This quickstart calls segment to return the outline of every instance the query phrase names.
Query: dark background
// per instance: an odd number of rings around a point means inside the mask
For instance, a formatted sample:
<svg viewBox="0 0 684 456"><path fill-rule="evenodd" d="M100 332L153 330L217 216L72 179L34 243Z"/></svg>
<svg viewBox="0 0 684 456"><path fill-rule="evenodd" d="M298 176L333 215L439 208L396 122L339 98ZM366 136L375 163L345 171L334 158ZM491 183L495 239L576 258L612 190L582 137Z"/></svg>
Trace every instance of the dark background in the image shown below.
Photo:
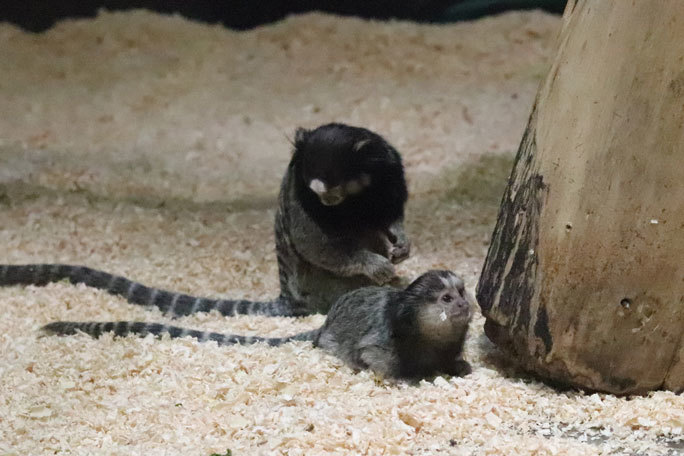
<svg viewBox="0 0 684 456"><path fill-rule="evenodd" d="M562 13L566 0L317 0L228 0L222 1L200 0L0 0L0 21L8 21L30 31L39 32L51 27L58 20L70 17L93 17L99 9L120 10L135 8L142 8L165 13L178 13L188 18L210 23L221 23L230 28L245 29L278 20L290 14L312 11L320 11L378 19L396 18L424 22L451 22L470 19L514 9L541 8L551 12Z"/></svg>

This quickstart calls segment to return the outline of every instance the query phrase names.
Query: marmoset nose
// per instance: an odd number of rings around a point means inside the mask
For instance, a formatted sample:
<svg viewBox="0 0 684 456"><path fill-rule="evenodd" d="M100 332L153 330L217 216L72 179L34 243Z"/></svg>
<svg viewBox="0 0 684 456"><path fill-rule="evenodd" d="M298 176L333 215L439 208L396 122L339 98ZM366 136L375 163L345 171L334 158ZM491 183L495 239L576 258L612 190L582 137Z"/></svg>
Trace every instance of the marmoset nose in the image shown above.
<svg viewBox="0 0 684 456"><path fill-rule="evenodd" d="M470 303L464 298L459 296L453 304L452 311L451 313L453 317L458 319L470 313Z"/></svg>
<svg viewBox="0 0 684 456"><path fill-rule="evenodd" d="M320 199L323 204L327 206L331 206L339 204L343 199L342 195L337 194L330 192L326 193L324 193L320 195Z"/></svg>

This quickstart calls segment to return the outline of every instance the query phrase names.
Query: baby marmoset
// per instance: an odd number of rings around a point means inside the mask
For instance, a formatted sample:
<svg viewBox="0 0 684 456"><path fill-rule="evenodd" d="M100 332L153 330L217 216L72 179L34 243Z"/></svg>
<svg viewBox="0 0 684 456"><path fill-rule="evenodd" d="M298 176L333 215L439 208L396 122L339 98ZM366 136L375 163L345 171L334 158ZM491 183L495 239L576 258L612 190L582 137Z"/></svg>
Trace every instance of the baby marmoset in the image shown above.
<svg viewBox="0 0 684 456"><path fill-rule="evenodd" d="M160 324L139 322L55 322L43 327L48 333L66 335L81 331L96 337L107 331L122 336L129 334L156 335L167 333L172 337L192 336L202 341L215 341L219 344L248 344L260 342L275 346L295 340L312 340L313 344L336 356L355 369L370 369L387 378L421 378L441 373L461 376L470 373L470 366L463 358L463 348L473 310L465 291L463 281L450 271L434 270L421 275L403 290L390 287L364 287L344 294L333 304L322 327L284 338L251 337L198 331Z"/></svg>

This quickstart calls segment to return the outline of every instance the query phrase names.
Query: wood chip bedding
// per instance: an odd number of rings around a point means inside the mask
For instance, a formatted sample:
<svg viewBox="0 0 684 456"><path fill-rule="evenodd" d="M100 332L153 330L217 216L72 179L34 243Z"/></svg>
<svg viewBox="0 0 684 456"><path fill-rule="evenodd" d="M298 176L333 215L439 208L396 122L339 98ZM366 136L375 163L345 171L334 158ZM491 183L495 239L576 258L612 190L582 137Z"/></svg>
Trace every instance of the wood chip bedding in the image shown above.
<svg viewBox="0 0 684 456"><path fill-rule="evenodd" d="M276 295L278 285L271 230L277 187L290 153L288 141L297 125L309 127L333 120L366 126L386 136L404 155L412 195L407 211L407 229L414 242L413 256L397 269L410 278L429 268L449 268L462 275L473 292L498 208L498 197L552 50L560 19L538 12L512 13L471 23L438 26L373 22L315 14L295 17L250 31L235 32L178 18L137 11L99 14L98 18L64 22L44 34L32 35L5 23L0 29L0 263L49 262L81 263L122 274L149 284L202 295L260 298ZM131 319L167 321L159 312L142 309L101 291L59 283L41 287L0 288L0 454L160 454L208 455L232 449L233 455L272 454L409 454L492 455L679 454L684 423L684 399L666 391L635 398L554 390L521 373L483 337L481 315L475 319L466 349L475 372L466 378L438 378L415 385L389 384L367 372L356 373L306 342L274 348L264 346L222 347L189 339L40 337L37 328L53 319ZM299 319L247 317L226 318L210 313L179 319L181 325L227 332L281 336L321 325L322 315Z"/></svg>

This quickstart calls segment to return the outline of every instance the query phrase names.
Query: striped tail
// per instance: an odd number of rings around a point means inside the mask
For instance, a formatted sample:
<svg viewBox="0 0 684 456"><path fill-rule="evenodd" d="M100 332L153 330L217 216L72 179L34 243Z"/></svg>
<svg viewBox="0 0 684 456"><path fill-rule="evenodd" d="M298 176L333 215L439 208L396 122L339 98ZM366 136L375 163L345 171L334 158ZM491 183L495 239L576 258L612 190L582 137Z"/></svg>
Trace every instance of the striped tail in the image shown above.
<svg viewBox="0 0 684 456"><path fill-rule="evenodd" d="M93 337L98 337L104 333L112 332L117 336L125 336L131 334L135 334L143 337L149 334L159 337L164 334L169 334L171 338L193 337L201 342L214 341L221 345L231 345L238 344L245 345L257 343L265 343L270 346L278 346L293 341L313 341L320 329L313 330L282 338L269 338L254 336L253 337L194 330L156 323L122 321L114 322L77 322L57 321L44 326L40 329L50 335L73 335L80 331Z"/></svg>
<svg viewBox="0 0 684 456"><path fill-rule="evenodd" d="M61 264L31 264L29 265L0 265L0 286L21 285L44 285L51 282L66 280L73 284L83 283L88 286L104 290L111 294L124 297L128 302L144 306L155 306L165 313L175 317L216 310L225 316L248 315L289 316L301 316L311 313L297 306L284 296L268 301L257 301L203 298L149 287L123 277L87 267Z"/></svg>

